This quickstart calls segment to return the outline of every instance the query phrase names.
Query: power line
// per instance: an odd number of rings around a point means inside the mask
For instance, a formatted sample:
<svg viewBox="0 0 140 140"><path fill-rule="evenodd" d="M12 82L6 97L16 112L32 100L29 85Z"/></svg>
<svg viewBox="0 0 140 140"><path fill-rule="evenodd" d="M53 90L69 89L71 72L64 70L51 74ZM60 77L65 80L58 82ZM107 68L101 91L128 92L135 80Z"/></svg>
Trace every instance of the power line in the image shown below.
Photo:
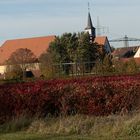
<svg viewBox="0 0 140 140"><path fill-rule="evenodd" d="M123 42L124 43L124 47L129 47L129 41L133 42L138 41L140 41L140 39L136 38L130 38L126 35L122 38L121 38L109 40L109 42Z"/></svg>

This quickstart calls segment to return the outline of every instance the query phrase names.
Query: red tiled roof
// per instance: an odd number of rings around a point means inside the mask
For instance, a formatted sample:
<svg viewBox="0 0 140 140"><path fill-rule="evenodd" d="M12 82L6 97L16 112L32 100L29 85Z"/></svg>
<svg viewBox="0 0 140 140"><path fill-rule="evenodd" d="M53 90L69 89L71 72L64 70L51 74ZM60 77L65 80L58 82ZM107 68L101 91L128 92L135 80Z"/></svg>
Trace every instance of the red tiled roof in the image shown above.
<svg viewBox="0 0 140 140"><path fill-rule="evenodd" d="M105 45L107 37L105 36L98 36L100 37L96 37L94 41L96 43L100 45Z"/></svg>
<svg viewBox="0 0 140 140"><path fill-rule="evenodd" d="M27 38L23 39L9 40L4 43L0 48L0 64L4 64L4 63L10 56L10 55L18 49L21 48L25 48L29 49L34 53L36 57L38 57L49 48L49 44L53 41L55 40L55 36L45 36L47 37L43 37Z"/></svg>
<svg viewBox="0 0 140 140"><path fill-rule="evenodd" d="M114 57L123 57L126 53L131 52L133 52L135 54L137 51L139 47L140 46L134 46L130 47L118 48L113 51L112 54Z"/></svg>

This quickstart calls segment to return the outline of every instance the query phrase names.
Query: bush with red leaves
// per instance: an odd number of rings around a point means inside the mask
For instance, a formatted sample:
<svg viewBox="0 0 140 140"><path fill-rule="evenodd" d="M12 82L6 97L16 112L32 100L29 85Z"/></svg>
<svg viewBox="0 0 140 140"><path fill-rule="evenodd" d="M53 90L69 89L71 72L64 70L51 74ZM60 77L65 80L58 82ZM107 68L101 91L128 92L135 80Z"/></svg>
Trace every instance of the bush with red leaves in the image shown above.
<svg viewBox="0 0 140 140"><path fill-rule="evenodd" d="M0 122L8 118L20 116L20 115L25 113L31 116L35 115L44 116L49 114L57 116L58 115L66 115L79 113L80 114L97 115L97 116L114 114L118 114L125 110L125 111L129 112L137 107L140 95L140 75L136 75L132 76L117 76L95 77L88 77L68 79L59 79L44 81L40 81L24 83L10 84L5 84L0 86Z"/></svg>

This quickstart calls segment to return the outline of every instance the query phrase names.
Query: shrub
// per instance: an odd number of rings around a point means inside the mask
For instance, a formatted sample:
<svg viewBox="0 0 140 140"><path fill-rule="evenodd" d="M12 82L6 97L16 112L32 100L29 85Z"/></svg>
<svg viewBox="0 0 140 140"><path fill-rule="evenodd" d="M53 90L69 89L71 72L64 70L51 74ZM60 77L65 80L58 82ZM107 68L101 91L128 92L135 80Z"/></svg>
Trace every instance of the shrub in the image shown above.
<svg viewBox="0 0 140 140"><path fill-rule="evenodd" d="M139 106L140 92L140 75L137 75L131 76L117 76L95 77L89 77L70 79L57 79L45 81L40 81L24 83L10 84L4 84L0 86L0 121L1 123L5 120L12 117L19 116L26 113L30 116L38 115L39 116L46 116L50 114L55 116L62 115L69 115L78 113L81 114L95 115L98 116L114 114L122 114L131 111L135 109Z"/></svg>

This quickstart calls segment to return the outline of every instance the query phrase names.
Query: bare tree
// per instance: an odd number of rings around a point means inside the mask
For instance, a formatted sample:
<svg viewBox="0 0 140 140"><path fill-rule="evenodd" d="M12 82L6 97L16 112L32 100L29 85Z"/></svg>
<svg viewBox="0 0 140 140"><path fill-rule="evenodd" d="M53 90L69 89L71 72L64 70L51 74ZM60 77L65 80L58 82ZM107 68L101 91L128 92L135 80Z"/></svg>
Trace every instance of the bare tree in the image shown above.
<svg viewBox="0 0 140 140"><path fill-rule="evenodd" d="M13 65L11 66L16 66L20 67L21 71L22 69L23 74L23 78L25 77L25 73L27 69L34 67L34 65L37 61L37 59L35 55L34 55L32 51L26 48L21 48L19 49L18 49L14 52L12 53L8 60L8 64Z"/></svg>

